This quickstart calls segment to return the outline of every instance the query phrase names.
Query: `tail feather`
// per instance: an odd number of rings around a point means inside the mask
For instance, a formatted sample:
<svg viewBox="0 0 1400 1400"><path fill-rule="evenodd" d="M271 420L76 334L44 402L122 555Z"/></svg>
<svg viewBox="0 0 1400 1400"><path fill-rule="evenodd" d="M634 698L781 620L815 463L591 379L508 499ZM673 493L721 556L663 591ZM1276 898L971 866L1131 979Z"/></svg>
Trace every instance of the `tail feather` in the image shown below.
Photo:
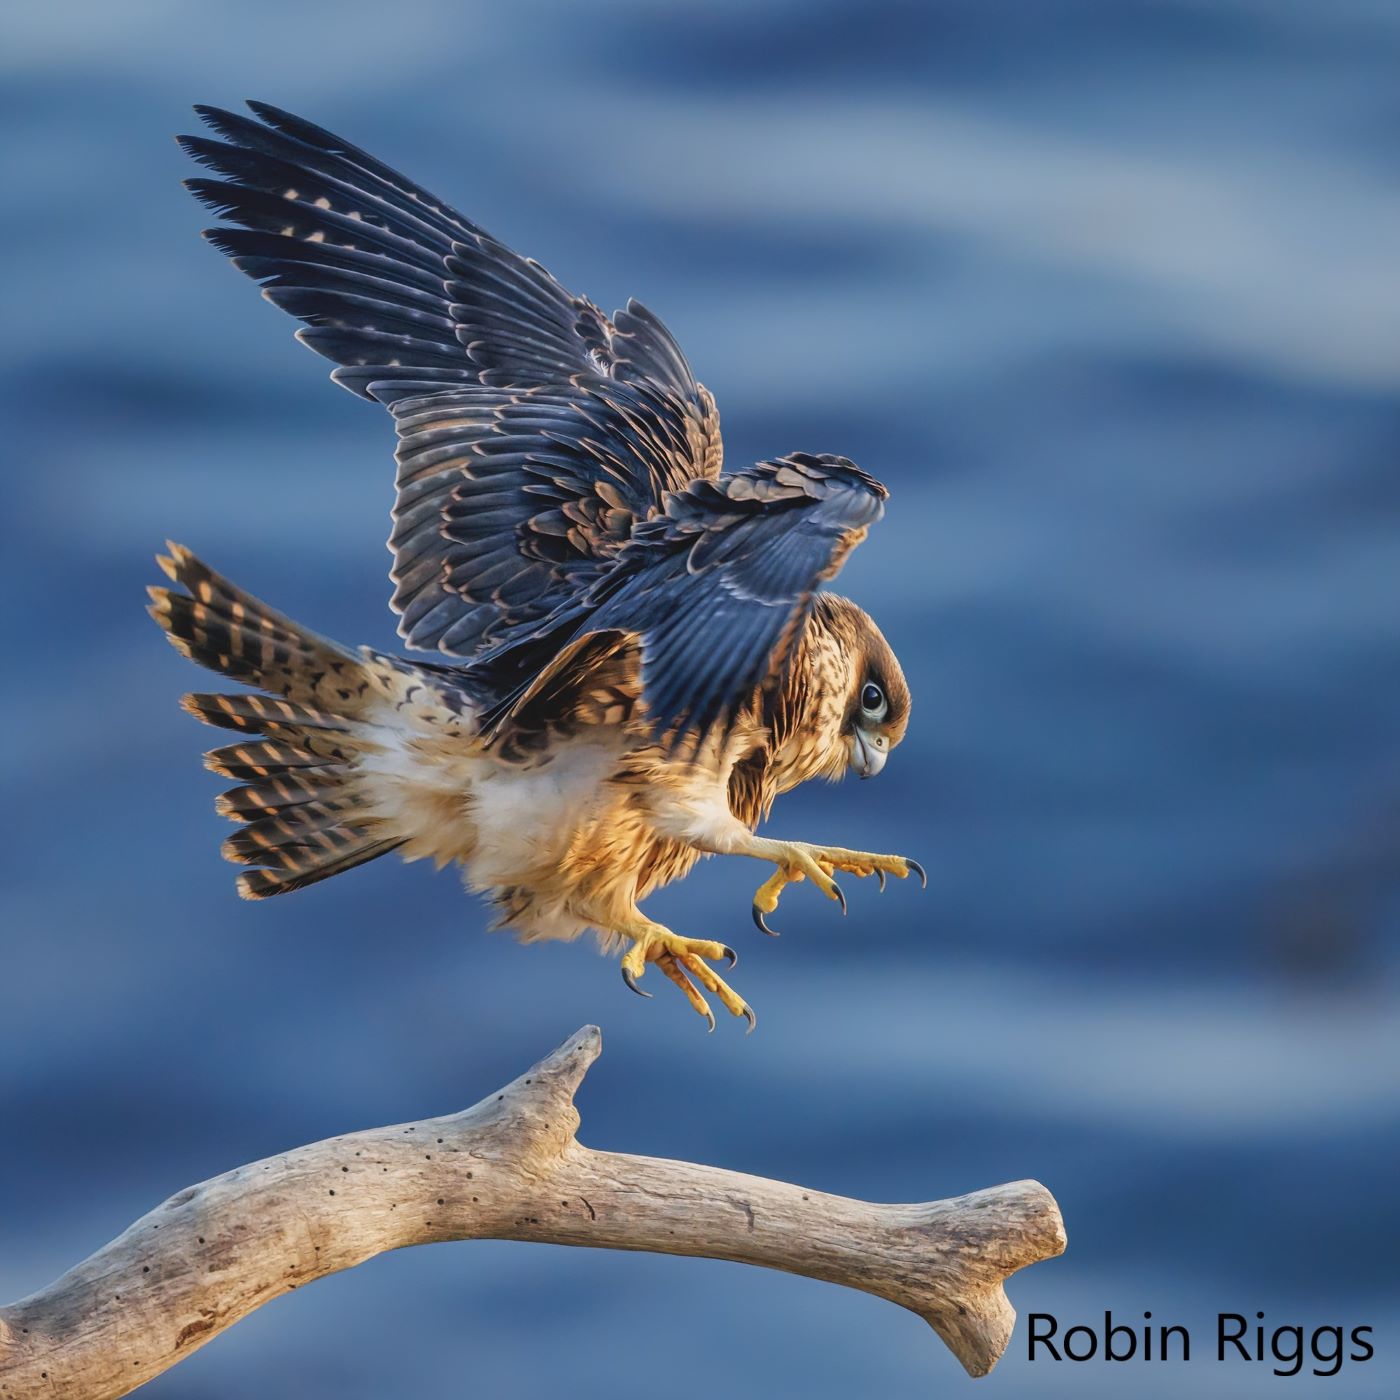
<svg viewBox="0 0 1400 1400"><path fill-rule="evenodd" d="M299 705L310 706L353 717L372 687L361 658L349 650L309 631L224 579L183 547L170 542L168 555L158 555L156 560L166 575L189 592L157 587L147 589L152 602L148 610L176 650L196 662L235 679L274 691Z"/></svg>
<svg viewBox="0 0 1400 1400"><path fill-rule="evenodd" d="M150 612L177 650L210 669L275 694L189 694L180 702L188 712L213 727L238 732L239 741L208 751L205 766L240 783L216 798L216 810L244 826L223 843L222 852L229 861L256 867L238 875L237 890L246 899L260 899L306 887L394 850L405 842L373 808L359 763L363 756L382 747L374 738L373 707L406 686L405 678L383 659L351 651L314 634L231 584L179 545L157 560L168 576L187 591L152 587Z"/></svg>
<svg viewBox="0 0 1400 1400"><path fill-rule="evenodd" d="M235 879L239 896L249 900L258 900L300 889L368 862L393 851L403 844L402 840L391 838L374 842L368 841L350 847L333 859L321 860L298 871L277 871L260 868L243 872Z"/></svg>
<svg viewBox="0 0 1400 1400"><path fill-rule="evenodd" d="M216 799L216 811L232 820L247 822L278 814L289 808L298 808L325 800L341 801L347 813L354 809L354 793L341 793L350 774L338 772L322 772L310 777L290 771L285 771L260 781L245 784L222 793Z"/></svg>
<svg viewBox="0 0 1400 1400"><path fill-rule="evenodd" d="M345 723L331 714L264 695L192 693L181 697L180 705L188 712L208 725L233 730L271 734L298 733L323 730L332 733L345 733Z"/></svg>
<svg viewBox="0 0 1400 1400"><path fill-rule="evenodd" d="M355 753L349 744L329 743L309 732L295 743L281 738L241 743L211 750L205 755L205 766L211 771L243 782L266 778L287 770L324 769L353 762Z"/></svg>
<svg viewBox="0 0 1400 1400"><path fill-rule="evenodd" d="M287 869L285 853L300 848L318 849L323 852L342 850L343 844L335 834L344 824L343 804L326 801L307 805L295 812L292 819L282 812L258 818L239 828L222 843L221 854L231 862L242 864L266 864Z"/></svg>

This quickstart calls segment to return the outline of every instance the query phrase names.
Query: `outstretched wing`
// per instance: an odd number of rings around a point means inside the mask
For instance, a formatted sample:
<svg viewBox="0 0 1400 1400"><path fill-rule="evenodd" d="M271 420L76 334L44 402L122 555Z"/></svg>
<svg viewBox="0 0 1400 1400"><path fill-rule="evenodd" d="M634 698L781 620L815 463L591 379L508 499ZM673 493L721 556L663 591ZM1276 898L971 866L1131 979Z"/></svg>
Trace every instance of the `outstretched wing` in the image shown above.
<svg viewBox="0 0 1400 1400"><path fill-rule="evenodd" d="M307 324L297 338L338 365L331 377L352 391L395 407L405 438L402 451L421 467L428 396L448 394L461 442L435 441L442 459L491 460L489 493L467 487L444 468L432 501L454 517L433 545L423 532L431 492L415 494L420 519L408 530L421 552L407 560L395 545L399 605L422 610L399 629L409 643L469 657L494 625L509 628L536 615L512 611L525 589L585 587L593 575L592 541L610 549L611 533L574 535L574 554L547 576L532 565L539 531L530 529L540 464L569 478L564 504L597 496L598 508L624 509L638 519L656 513L672 484L719 474L722 450L716 407L662 323L635 300L609 319L590 300L568 293L545 271L376 159L312 123L265 104L249 103L256 120L209 106L195 109L223 141L181 136L184 151L222 178L190 179L189 189L230 224L205 235L262 286L267 298ZM496 539L492 525L463 525L464 501L485 495L522 534ZM432 589L404 591L404 576L431 552L443 572ZM632 450L639 437L665 442L671 458L659 474L651 457ZM561 427L531 416L552 394L569 400ZM523 546L525 583L510 585L512 538ZM610 464L591 493L587 481L602 458ZM463 399L483 389L496 392L466 405ZM626 499L624 508L609 504L613 489ZM591 396L603 406L579 410Z"/></svg>
<svg viewBox="0 0 1400 1400"><path fill-rule="evenodd" d="M529 636L514 641L482 661L501 677L514 668L528 676L546 659L588 633L633 634L641 637L643 694L655 731L702 735L728 722L758 687L783 675L795 640L810 615L819 584L835 576L847 556L882 514L888 491L844 457L798 453L715 479L698 481L668 498L665 514L642 523L587 595L554 615ZM528 689L528 679L485 718L499 723Z"/></svg>

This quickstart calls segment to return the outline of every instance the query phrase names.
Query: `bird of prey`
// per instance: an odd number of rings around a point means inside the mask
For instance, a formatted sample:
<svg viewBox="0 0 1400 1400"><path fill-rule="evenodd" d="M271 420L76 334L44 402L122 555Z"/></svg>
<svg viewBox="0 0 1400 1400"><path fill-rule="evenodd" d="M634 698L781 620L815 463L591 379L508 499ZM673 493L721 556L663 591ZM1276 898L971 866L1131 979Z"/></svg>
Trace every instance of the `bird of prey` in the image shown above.
<svg viewBox="0 0 1400 1400"><path fill-rule="evenodd" d="M749 855L776 867L754 897L753 917L763 931L785 885L806 879L846 909L835 873L926 878L912 859L756 835L777 796L809 779L878 774L906 731L911 697L898 661L874 621L852 602L819 590L883 513L887 489L842 456L799 452L725 473L716 405L659 319L635 300L611 317L388 166L320 127L268 104L249 103L253 116L195 108L219 139L179 137L182 148L217 178L188 179L187 188L225 222L204 236L303 326L296 338L336 364L332 380L390 410L397 432L397 495L389 544L399 636L431 662L344 647L275 612L174 544L158 561L177 589L151 588L152 614L180 652L258 693L186 695L187 710L239 737L208 754L207 766L239 783L218 799L219 810L243 826L223 844L247 899L299 889L388 853L458 865L524 940L572 939L593 929L633 990L652 963L715 1028L705 991L754 1026L754 1012L711 965L737 957L723 942L681 936L644 915L638 905L707 854Z"/></svg>

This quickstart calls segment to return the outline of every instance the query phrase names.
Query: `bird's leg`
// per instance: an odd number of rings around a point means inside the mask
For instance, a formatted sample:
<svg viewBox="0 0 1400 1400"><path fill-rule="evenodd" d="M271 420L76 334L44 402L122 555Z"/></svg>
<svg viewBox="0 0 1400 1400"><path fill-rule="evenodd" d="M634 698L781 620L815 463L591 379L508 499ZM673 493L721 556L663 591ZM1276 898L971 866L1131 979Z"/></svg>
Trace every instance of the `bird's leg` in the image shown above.
<svg viewBox="0 0 1400 1400"><path fill-rule="evenodd" d="M832 875L838 870L864 877L876 875L882 892L885 887L887 873L903 879L914 873L926 888L927 878L922 866L909 858L794 842L772 840L751 835L746 842L731 848L731 852L771 861L776 865L775 873L756 891L753 903L753 916L756 924L765 933L774 934L764 919L776 909L782 890L789 884L809 879L829 898L839 903L843 913L847 911L844 894Z"/></svg>
<svg viewBox="0 0 1400 1400"><path fill-rule="evenodd" d="M706 1019L713 1031L715 1018L705 998L693 983L692 978L717 997L731 1014L746 1018L751 1031L757 1022L752 1009L709 965L710 961L725 959L732 968L738 957L730 947L714 941L683 937L637 913L609 926L609 930L633 941L622 961L622 977L629 987L643 996L651 995L637 985L648 963L655 963L665 976L679 987L695 1011Z"/></svg>

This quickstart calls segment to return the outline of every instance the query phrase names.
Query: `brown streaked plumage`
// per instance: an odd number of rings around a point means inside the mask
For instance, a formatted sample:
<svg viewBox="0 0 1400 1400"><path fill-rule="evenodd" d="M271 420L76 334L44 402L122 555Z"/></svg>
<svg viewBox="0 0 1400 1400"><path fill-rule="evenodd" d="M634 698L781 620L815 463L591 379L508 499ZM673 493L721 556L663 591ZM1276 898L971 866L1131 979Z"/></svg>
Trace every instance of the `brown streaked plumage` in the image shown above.
<svg viewBox="0 0 1400 1400"><path fill-rule="evenodd" d="M190 713L240 737L208 754L207 766L235 782L218 809L241 825L222 852L245 867L238 890L254 900L303 887L388 852L458 865L524 939L571 938L593 928L607 948L626 947L622 974L632 988L652 962L714 1026L704 991L753 1023L753 1012L709 964L735 956L724 944L679 936L644 917L638 903L708 854L746 854L775 864L754 900L760 928L786 883L807 878L845 907L833 873L923 875L904 858L755 836L778 795L812 778L877 773L907 727L910 697L896 658L872 620L852 602L819 591L882 513L887 491L843 457L797 453L724 475L717 411L664 326L636 301L609 317L402 176L317 126L259 103L254 119L198 108L224 142L181 137L187 152L222 178L187 182L230 223L206 235L277 304L307 323L298 338L337 363L332 378L393 412L399 436L392 574L403 639L444 659L409 661L324 640L244 593L177 545L159 562L178 588L153 588L151 613L183 654L264 694L186 696Z"/></svg>

